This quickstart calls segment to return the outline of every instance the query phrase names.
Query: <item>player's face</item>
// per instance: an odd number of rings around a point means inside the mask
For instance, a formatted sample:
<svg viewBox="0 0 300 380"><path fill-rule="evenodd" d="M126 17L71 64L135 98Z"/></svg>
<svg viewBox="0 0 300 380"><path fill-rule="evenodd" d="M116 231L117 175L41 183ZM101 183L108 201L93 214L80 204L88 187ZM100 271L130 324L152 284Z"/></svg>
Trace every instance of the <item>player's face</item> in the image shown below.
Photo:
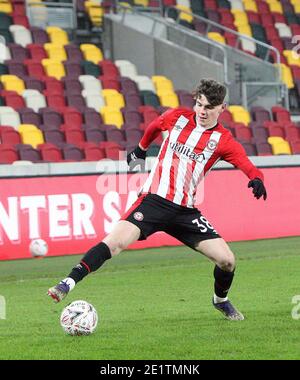
<svg viewBox="0 0 300 380"><path fill-rule="evenodd" d="M196 103L194 107L194 110L196 114L196 119L197 123L206 128L209 128L215 126L217 122L219 116L223 111L226 107L224 103L220 105L214 106L209 103L207 99L204 95L202 95L196 99Z"/></svg>

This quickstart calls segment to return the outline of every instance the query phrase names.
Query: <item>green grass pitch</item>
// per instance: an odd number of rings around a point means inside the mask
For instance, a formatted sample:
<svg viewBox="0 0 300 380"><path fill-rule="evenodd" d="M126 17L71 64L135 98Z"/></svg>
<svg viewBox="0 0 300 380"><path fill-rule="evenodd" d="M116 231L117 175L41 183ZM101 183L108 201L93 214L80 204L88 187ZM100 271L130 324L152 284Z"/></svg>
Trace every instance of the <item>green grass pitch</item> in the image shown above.
<svg viewBox="0 0 300 380"><path fill-rule="evenodd" d="M82 256L72 256L4 262L0 262L0 293L6 299L6 319L0 319L0 359L94 359L101 360L120 359L179 359L300 359L300 319L292 319L292 297L300 293L300 237L234 243L230 244L237 257L237 270L229 298L245 314L246 320L235 322L225 320L222 315L211 306L213 287L213 264L199 254L186 247L173 247L124 252L108 262L99 270L82 281L62 303L54 304L46 294L47 289L67 274ZM92 303L97 309L100 319L96 332L92 336L74 337L65 335L59 324L60 313L65 305L76 299L83 299Z"/></svg>

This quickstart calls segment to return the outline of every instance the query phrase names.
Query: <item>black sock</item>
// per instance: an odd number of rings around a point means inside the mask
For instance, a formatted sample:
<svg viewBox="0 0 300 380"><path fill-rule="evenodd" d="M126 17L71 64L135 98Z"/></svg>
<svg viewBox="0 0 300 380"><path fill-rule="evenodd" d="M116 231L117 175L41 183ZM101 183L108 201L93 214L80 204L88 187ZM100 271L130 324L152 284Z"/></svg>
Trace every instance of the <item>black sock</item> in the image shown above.
<svg viewBox="0 0 300 380"><path fill-rule="evenodd" d="M111 258L111 253L109 248L103 241L97 245L93 247L85 254L80 263L75 266L72 270L68 277L72 278L76 283L80 281L87 275L91 272L95 271L101 267L105 261Z"/></svg>
<svg viewBox="0 0 300 380"><path fill-rule="evenodd" d="M232 272L228 272L221 269L216 265L214 269L214 276L215 280L214 287L215 293L217 297L223 298L227 297L228 292L232 283L234 275L234 271Z"/></svg>

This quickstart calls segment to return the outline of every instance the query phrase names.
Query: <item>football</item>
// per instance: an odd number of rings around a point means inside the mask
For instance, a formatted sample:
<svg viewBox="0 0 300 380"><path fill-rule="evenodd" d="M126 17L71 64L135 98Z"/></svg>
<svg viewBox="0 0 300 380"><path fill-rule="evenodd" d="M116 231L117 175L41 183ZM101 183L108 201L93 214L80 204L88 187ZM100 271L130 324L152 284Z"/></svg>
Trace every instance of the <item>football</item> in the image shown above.
<svg viewBox="0 0 300 380"><path fill-rule="evenodd" d="M71 303L64 308L61 314L60 321L61 326L66 333L70 335L88 335L92 334L95 330L97 326L98 322L98 315L96 310L93 305L83 300L76 300Z"/></svg>
<svg viewBox="0 0 300 380"><path fill-rule="evenodd" d="M29 247L30 252L33 257L43 257L47 254L48 250L48 246L46 242L42 239L35 239L31 241Z"/></svg>

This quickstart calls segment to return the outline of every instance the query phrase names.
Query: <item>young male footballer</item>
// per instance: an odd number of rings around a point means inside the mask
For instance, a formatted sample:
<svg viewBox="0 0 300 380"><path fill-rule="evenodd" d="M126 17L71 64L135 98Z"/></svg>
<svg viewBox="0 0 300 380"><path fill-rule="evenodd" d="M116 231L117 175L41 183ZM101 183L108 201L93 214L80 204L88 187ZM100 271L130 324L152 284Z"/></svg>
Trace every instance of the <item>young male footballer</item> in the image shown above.
<svg viewBox="0 0 300 380"><path fill-rule="evenodd" d="M214 263L214 291L212 305L230 320L244 320L243 314L234 307L227 296L233 280L235 268L235 257L228 245L208 221L194 205L197 187L200 181L220 159L226 161L243 171L249 179L248 187L253 188L253 194L258 199L262 197L265 201L267 197L262 172L251 163L240 143L235 140L229 130L218 123L218 118L226 106L225 101L226 87L212 79L202 79L194 93L195 103L194 110L182 108L171 109L155 119L148 127L138 145L127 157L128 165L136 163L140 160L145 160L147 150L154 139L163 131L168 131L168 135L163 142L153 167L139 194L138 199L120 220L112 231L100 243L89 250L66 278L48 290L48 294L57 302L61 301L75 285L91 272L95 271L101 267L105 261L118 254L136 240L143 240L157 231L164 231L191 248L203 254Z"/></svg>

